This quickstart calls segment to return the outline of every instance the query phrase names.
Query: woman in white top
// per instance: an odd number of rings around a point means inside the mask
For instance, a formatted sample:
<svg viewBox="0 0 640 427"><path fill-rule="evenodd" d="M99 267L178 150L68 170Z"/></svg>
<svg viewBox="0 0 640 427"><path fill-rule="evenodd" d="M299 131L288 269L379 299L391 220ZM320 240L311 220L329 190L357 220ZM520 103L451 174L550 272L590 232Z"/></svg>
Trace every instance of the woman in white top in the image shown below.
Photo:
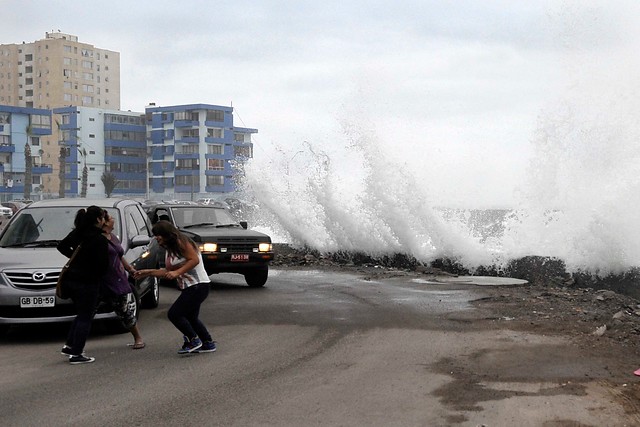
<svg viewBox="0 0 640 427"><path fill-rule="evenodd" d="M166 249L165 269L156 269L138 270L135 274L136 279L151 276L172 280L176 279L182 292L168 311L168 318L183 335L184 343L178 354L186 354L196 352L212 352L216 350L216 345L206 327L199 318L200 306L209 294L210 280L204 268L201 255L196 245L191 239L180 232L174 225L167 221L158 221L151 230L159 245Z"/></svg>

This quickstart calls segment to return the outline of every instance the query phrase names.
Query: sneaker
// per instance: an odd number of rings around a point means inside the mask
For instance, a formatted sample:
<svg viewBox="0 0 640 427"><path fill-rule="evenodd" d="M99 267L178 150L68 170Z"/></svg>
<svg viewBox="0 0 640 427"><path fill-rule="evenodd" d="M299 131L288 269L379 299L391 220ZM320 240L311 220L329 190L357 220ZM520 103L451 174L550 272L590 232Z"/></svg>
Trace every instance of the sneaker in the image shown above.
<svg viewBox="0 0 640 427"><path fill-rule="evenodd" d="M70 346L64 345L61 350L60 353L60 354L65 355L70 357L74 355L73 354Z"/></svg>
<svg viewBox="0 0 640 427"><path fill-rule="evenodd" d="M205 341L199 349L194 352L198 353L215 352L217 348L216 346L216 342L214 341Z"/></svg>
<svg viewBox="0 0 640 427"><path fill-rule="evenodd" d="M202 347L202 343L200 339L196 337L189 341L190 342L185 342L182 347L178 352L180 354L186 354L194 352L200 348Z"/></svg>
<svg viewBox="0 0 640 427"><path fill-rule="evenodd" d="M190 339L186 336L183 336L183 338L184 342L182 348L181 346L181 350L186 350L190 343ZM180 350L179 351L180 353Z"/></svg>
<svg viewBox="0 0 640 427"><path fill-rule="evenodd" d="M69 360L70 364L74 365L78 364L82 364L91 363L95 361L95 357L87 357L83 355L74 355L69 358Z"/></svg>

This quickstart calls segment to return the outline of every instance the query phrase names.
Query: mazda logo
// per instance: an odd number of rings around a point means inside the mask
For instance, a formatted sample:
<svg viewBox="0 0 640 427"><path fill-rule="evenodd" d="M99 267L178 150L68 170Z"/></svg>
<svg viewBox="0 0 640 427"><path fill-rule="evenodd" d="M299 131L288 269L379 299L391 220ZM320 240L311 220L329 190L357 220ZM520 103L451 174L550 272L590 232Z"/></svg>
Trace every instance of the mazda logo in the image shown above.
<svg viewBox="0 0 640 427"><path fill-rule="evenodd" d="M40 282L44 280L46 276L46 274L41 272L34 272L32 276L33 280L37 282Z"/></svg>

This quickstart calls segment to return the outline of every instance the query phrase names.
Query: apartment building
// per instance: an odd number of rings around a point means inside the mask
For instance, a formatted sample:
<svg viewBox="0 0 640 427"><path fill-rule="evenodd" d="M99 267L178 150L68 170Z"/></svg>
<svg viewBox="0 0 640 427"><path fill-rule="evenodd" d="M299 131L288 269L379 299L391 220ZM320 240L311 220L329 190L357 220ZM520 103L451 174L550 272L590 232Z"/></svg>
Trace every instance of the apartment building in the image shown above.
<svg viewBox="0 0 640 427"><path fill-rule="evenodd" d="M79 106L103 108L116 110L120 109L120 52L97 48L90 44L78 42L78 36L57 32L47 32L44 39L29 43L11 44L0 44L0 104L24 107L50 109L65 106Z"/></svg>
<svg viewBox="0 0 640 427"><path fill-rule="evenodd" d="M221 193L232 192L237 189L237 180L242 174L241 168L243 161L253 156L253 145L250 137L258 130L233 126L233 107L204 104L192 104L164 107L149 105L145 110L148 136L149 164L149 180L150 196L154 198L173 198L183 200L193 200L211 193Z"/></svg>
<svg viewBox="0 0 640 427"><path fill-rule="evenodd" d="M47 178L46 191L52 193L63 191L66 197L104 197L107 192L102 179L103 173L112 174L118 183L110 194L114 196L121 195L144 197L147 191L146 178L146 161L147 160L145 113L72 106L53 109L54 128L53 133L58 142L59 157L64 173ZM82 178L86 169L86 179Z"/></svg>
<svg viewBox="0 0 640 427"><path fill-rule="evenodd" d="M50 110L0 105L0 201L5 201L22 198L26 196L32 199L40 199L44 191L44 180L53 173L53 164L43 161L43 139L52 134L52 118ZM28 168L27 164L28 160L30 164Z"/></svg>

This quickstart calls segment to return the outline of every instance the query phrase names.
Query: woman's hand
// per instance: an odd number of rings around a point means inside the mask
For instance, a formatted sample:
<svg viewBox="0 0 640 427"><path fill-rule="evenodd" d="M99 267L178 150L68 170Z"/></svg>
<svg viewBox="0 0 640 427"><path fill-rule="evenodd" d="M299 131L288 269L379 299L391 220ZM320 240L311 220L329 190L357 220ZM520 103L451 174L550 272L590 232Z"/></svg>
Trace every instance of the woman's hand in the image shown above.
<svg viewBox="0 0 640 427"><path fill-rule="evenodd" d="M168 271L164 274L164 278L168 280L173 280L177 278L180 275L175 272L177 271Z"/></svg>
<svg viewBox="0 0 640 427"><path fill-rule="evenodd" d="M146 269L142 269L144 270L136 270L133 272L133 276L136 280L150 276L154 270Z"/></svg>

